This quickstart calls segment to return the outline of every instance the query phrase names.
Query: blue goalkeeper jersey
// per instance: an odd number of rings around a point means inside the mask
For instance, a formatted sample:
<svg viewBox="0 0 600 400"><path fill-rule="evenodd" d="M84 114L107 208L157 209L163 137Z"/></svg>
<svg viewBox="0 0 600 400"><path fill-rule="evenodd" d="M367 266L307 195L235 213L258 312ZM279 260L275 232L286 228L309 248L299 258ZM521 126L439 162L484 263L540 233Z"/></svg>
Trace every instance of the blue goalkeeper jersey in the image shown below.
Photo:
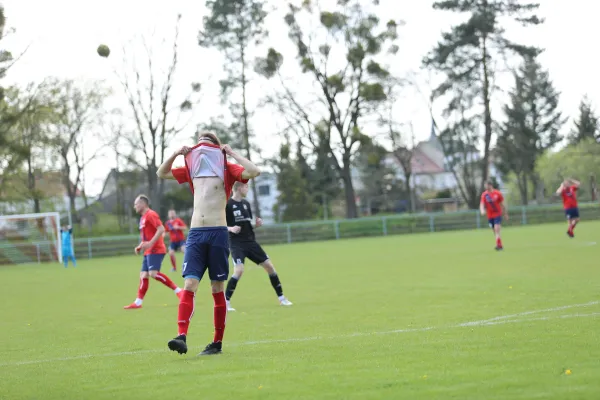
<svg viewBox="0 0 600 400"><path fill-rule="evenodd" d="M72 235L72 228L71 230L65 231L61 231L62 239L62 248L66 250L70 250L72 247L72 239L71 241Z"/></svg>

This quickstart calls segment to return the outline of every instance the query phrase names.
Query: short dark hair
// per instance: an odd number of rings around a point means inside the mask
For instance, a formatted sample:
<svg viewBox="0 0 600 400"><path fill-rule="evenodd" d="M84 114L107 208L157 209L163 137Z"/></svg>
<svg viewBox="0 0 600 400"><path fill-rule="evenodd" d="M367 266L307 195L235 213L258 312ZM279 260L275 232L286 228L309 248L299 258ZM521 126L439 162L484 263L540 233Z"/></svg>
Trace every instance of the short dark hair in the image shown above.
<svg viewBox="0 0 600 400"><path fill-rule="evenodd" d="M150 205L150 201L148 196L144 194L140 194L139 196L138 194L138 198L144 201L148 206Z"/></svg>
<svg viewBox="0 0 600 400"><path fill-rule="evenodd" d="M487 180L486 183L487 184L485 185L494 186L494 182L491 180Z"/></svg>

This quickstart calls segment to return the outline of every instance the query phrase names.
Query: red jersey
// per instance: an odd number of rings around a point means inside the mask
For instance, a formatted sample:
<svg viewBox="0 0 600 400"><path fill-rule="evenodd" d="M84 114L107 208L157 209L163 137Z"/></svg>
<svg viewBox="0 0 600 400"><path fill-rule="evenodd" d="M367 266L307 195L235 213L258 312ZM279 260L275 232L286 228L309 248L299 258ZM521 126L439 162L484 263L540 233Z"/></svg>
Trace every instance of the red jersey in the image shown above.
<svg viewBox="0 0 600 400"><path fill-rule="evenodd" d="M141 216L139 225L139 229L141 234L141 240L147 242L151 240L155 235L157 231L158 227L162 226L162 223L158 214L153 210L149 209L145 214ZM155 254L166 254L166 247L164 241L162 237L160 237L151 248L145 251L144 255Z"/></svg>
<svg viewBox="0 0 600 400"><path fill-rule="evenodd" d="M244 170L242 166L230 163L226 161L225 153L219 153L220 148L219 146L208 144L198 144L191 149L193 150L199 148L201 146L206 146L211 149L211 151L218 153L218 157L214 157L217 159L222 158L222 167L224 169L218 172L223 174L224 187L226 199L230 198L234 182L238 181L246 184L249 180L241 178ZM190 169L193 165L195 160L193 159L195 155L192 151L184 158L186 166L172 169L172 174L179 184L188 183L193 194L194 192L193 179L190 173ZM214 165L215 169L220 169L221 166ZM210 161L214 162L215 160Z"/></svg>
<svg viewBox="0 0 600 400"><path fill-rule="evenodd" d="M564 209L578 208L578 205L576 193L578 189L577 186L573 185L573 186L566 187L562 190L561 194L563 201L563 205Z"/></svg>
<svg viewBox="0 0 600 400"><path fill-rule="evenodd" d="M166 230L169 234L170 241L171 243L176 242L180 242L185 240L185 235L183 231L178 229L173 229L176 227L186 227L185 223L179 218L176 218L172 220L167 220L165 226Z"/></svg>
<svg viewBox="0 0 600 400"><path fill-rule="evenodd" d="M497 218L502 216L502 209L501 205L504 200L502 193L498 190L495 189L491 191L484 191L481 196L481 203L483 203L486 209L488 218L489 219Z"/></svg>

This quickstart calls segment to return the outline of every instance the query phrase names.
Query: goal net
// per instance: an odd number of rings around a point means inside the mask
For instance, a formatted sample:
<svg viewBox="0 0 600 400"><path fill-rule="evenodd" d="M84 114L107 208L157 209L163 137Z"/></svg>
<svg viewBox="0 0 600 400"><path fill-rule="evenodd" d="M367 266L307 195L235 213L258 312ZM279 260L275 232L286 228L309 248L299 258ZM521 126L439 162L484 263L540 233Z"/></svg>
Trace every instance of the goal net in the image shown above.
<svg viewBox="0 0 600 400"><path fill-rule="evenodd" d="M62 262L60 226L60 217L57 212L51 213L8 215L0 216L0 265L51 262Z"/></svg>

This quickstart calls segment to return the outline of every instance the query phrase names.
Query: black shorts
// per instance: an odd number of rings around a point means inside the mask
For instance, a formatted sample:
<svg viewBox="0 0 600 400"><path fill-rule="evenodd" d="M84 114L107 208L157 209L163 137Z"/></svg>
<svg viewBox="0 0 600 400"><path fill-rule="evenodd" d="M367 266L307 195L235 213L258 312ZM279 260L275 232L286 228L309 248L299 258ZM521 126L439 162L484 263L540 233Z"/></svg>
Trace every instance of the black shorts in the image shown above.
<svg viewBox="0 0 600 400"><path fill-rule="evenodd" d="M256 242L244 242L242 243L231 243L231 255L234 265L243 264L246 258L258 265L264 262L269 259L268 255L265 252L260 245Z"/></svg>

